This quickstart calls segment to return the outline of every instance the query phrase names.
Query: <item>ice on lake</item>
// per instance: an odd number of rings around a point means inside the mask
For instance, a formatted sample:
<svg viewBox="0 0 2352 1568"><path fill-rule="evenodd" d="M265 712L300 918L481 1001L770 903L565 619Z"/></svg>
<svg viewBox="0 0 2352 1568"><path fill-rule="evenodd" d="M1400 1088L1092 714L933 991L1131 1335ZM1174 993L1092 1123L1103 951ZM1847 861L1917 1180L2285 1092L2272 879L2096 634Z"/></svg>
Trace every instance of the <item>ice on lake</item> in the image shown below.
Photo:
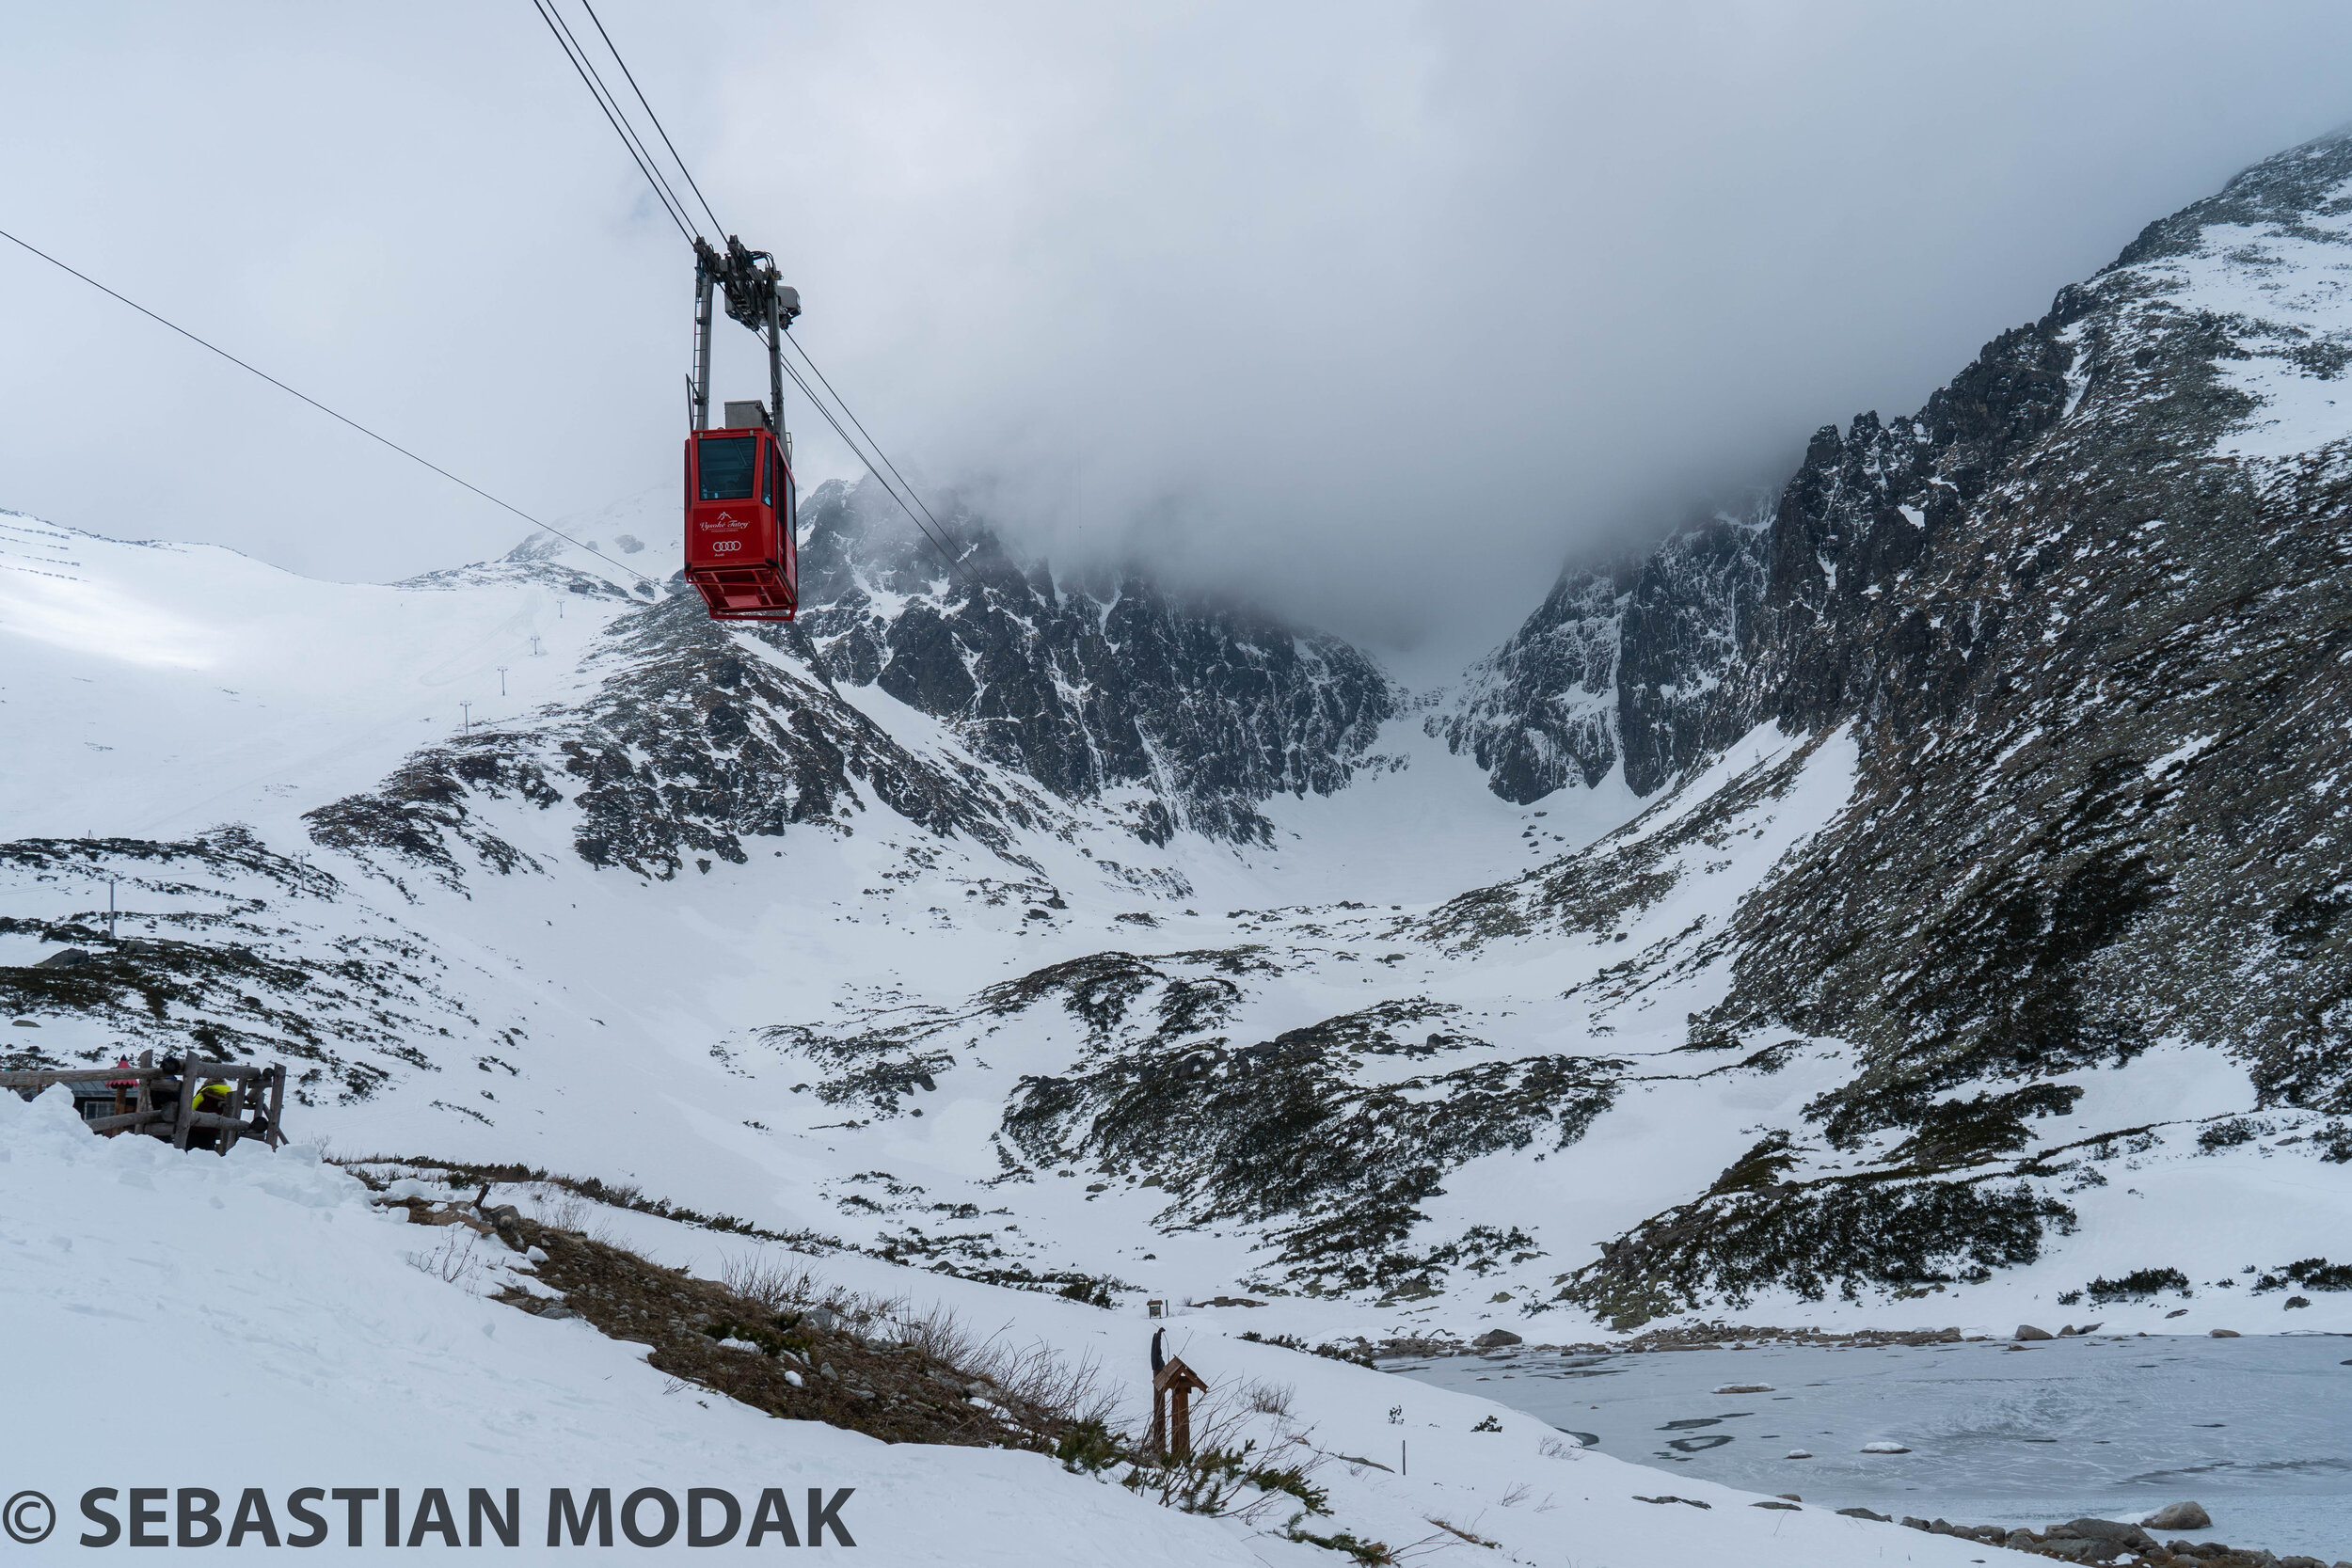
<svg viewBox="0 0 2352 1568"><path fill-rule="evenodd" d="M2135 1520L2171 1501L2192 1497L2209 1509L2215 1524L2194 1537L2334 1560L2352 1556L2352 1337L2312 1336L2070 1338L2012 1349L2003 1340L1922 1346L1766 1347L1601 1354L1502 1354L1390 1363L1390 1370L1444 1387L1482 1394L1593 1442L1609 1455L1767 1494L1798 1493L1808 1502L1963 1523L2040 1527L2083 1515ZM1713 1394L1729 1384L1772 1385L1771 1393ZM1899 1443L1909 1453L1864 1453L1871 1443Z"/></svg>

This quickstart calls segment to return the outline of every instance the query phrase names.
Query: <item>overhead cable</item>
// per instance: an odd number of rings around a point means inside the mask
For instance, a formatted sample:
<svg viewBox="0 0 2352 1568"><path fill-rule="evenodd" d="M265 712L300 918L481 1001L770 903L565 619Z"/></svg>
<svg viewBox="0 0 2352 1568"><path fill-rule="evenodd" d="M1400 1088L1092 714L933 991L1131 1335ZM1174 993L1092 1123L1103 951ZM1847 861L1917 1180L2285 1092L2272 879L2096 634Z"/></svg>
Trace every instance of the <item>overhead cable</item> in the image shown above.
<svg viewBox="0 0 2352 1568"><path fill-rule="evenodd" d="M873 460L867 457L788 359L779 359L782 367L850 450L905 513L915 527L940 554L953 575L969 586L975 586L971 578L963 570L947 541L917 516L914 508L881 472ZM927 517L930 511L926 505L922 510ZM917 496L915 505L922 505Z"/></svg>
<svg viewBox="0 0 2352 1568"><path fill-rule="evenodd" d="M930 519L933 526L945 531L944 525L940 525L913 485L906 481L880 446L857 419L853 412L808 354L803 344L797 339L788 340L795 350L840 407L843 413L858 430L884 467L888 467L892 475L907 495L914 498L915 504L922 507L925 516ZM876 476L879 480L882 476L877 472ZM873 466L868 463L869 472ZM812 395L812 402L816 401Z"/></svg>
<svg viewBox="0 0 2352 1568"><path fill-rule="evenodd" d="M651 586L654 580L486 491L404 446L321 403L224 349L181 326L9 232L0 229L0 239L5 239L167 328L361 434L543 531L564 540Z"/></svg>
<svg viewBox="0 0 2352 1568"><path fill-rule="evenodd" d="M532 0L561 48L653 189L664 211L691 245L699 237L696 228L689 222L674 192L652 166L608 90L565 25L543 0Z"/></svg>
<svg viewBox="0 0 2352 1568"><path fill-rule="evenodd" d="M684 162L633 75L589 1L582 0L582 5L660 135L676 166L712 223L715 236L723 236L726 231Z"/></svg>

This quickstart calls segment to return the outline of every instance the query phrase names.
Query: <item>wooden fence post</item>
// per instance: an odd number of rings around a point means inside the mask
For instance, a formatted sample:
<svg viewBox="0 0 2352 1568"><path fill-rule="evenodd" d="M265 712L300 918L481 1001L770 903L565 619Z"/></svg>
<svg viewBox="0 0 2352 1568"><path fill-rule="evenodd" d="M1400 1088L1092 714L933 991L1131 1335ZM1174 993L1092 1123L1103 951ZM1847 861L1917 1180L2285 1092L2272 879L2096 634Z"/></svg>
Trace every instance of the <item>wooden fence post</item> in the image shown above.
<svg viewBox="0 0 2352 1568"><path fill-rule="evenodd" d="M215 1128L215 1149L224 1159L240 1134L242 1111L251 1081L240 1078L229 1080L230 1093L222 1113L228 1124Z"/></svg>
<svg viewBox="0 0 2352 1568"><path fill-rule="evenodd" d="M285 1065L280 1061L271 1069L271 1088L267 1108L269 1147L274 1149L283 1146L284 1140L280 1125L285 1085Z"/></svg>
<svg viewBox="0 0 2352 1568"><path fill-rule="evenodd" d="M199 1075L194 1070L194 1063L183 1056L173 1141L175 1149L182 1151L187 1150L192 1132L196 1089Z"/></svg>

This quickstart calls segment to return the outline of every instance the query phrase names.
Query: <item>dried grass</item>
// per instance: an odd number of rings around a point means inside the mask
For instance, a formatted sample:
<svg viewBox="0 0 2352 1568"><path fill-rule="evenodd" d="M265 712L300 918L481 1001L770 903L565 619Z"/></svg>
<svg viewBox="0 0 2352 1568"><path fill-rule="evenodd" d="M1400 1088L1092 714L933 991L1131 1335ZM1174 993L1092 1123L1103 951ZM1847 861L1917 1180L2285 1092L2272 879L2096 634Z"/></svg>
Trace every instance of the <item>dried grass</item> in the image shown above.
<svg viewBox="0 0 2352 1568"><path fill-rule="evenodd" d="M1484 1537L1466 1528L1457 1526L1439 1516L1426 1516L1428 1522L1471 1544L1491 1548L1500 1548L1500 1543Z"/></svg>
<svg viewBox="0 0 2352 1568"><path fill-rule="evenodd" d="M441 1245L425 1252L412 1252L405 1255L407 1262L421 1271L444 1282L469 1287L484 1269L484 1261L474 1254L478 1236L470 1229L460 1225L447 1227Z"/></svg>
<svg viewBox="0 0 2352 1568"><path fill-rule="evenodd" d="M830 1291L806 1263L793 1259L778 1259L763 1251L739 1254L723 1259L714 1275L728 1291L771 1313L805 1308L826 1303L838 1292Z"/></svg>
<svg viewBox="0 0 2352 1568"><path fill-rule="evenodd" d="M1253 1381L1244 1388L1243 1396L1249 1409L1258 1414L1287 1419L1291 1418L1295 1398L1295 1385L1267 1381Z"/></svg>
<svg viewBox="0 0 2352 1568"><path fill-rule="evenodd" d="M1042 1433L1090 1422L1107 1425L1117 1410L1118 1399L1104 1386L1102 1363L1090 1354L1071 1358L1041 1340L1022 1346L1006 1338L1007 1328L983 1337L951 1308L938 1305L917 1312L903 1300L867 1304L887 1337L933 1359L954 1366L988 1390L985 1395L1024 1425Z"/></svg>

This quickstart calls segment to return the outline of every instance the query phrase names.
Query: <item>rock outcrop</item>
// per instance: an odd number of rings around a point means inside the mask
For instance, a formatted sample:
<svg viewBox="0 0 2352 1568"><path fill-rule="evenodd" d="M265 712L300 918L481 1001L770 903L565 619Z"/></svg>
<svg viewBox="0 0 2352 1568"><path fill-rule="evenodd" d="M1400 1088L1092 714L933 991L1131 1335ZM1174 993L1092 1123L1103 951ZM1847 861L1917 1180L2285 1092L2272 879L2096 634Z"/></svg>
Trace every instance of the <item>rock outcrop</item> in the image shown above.
<svg viewBox="0 0 2352 1568"><path fill-rule="evenodd" d="M803 504L803 626L824 667L838 682L872 686L952 727L978 755L1021 771L1064 800L1092 800L1125 787L1148 794L1136 808L1136 832L1159 844L1179 827L1230 840L1263 842L1271 831L1255 806L1274 794L1327 794L1346 784L1383 721L1397 712L1400 693L1369 658L1338 638L1299 633L1242 609L1184 604L1136 572L1067 581L1043 563L1016 562L994 533L968 514L951 509L943 525L957 556L952 567L872 483L852 488L834 483L816 490Z"/></svg>

